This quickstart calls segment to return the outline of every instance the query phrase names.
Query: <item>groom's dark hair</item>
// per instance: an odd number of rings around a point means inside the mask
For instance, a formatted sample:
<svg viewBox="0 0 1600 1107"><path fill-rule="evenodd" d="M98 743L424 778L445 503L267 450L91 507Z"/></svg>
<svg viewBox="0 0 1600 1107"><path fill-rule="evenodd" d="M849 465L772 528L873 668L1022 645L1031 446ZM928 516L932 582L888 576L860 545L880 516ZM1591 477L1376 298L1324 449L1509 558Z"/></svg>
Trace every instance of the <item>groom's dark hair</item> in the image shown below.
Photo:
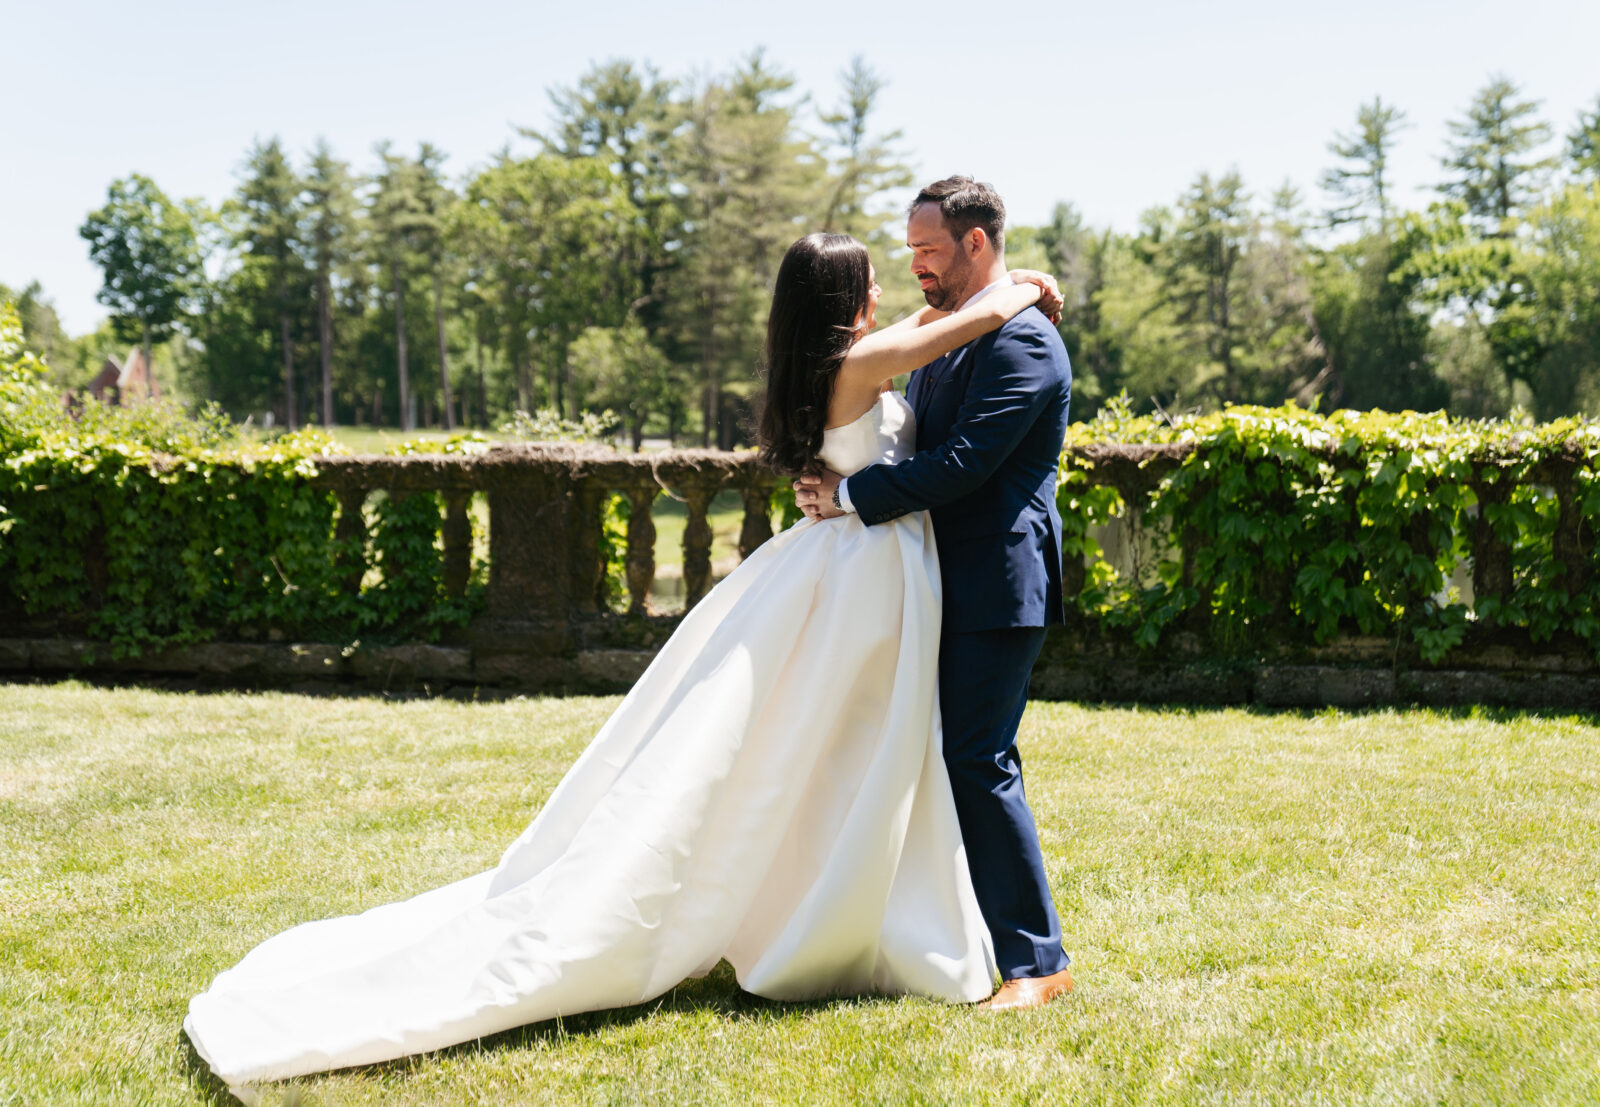
<svg viewBox="0 0 1600 1107"><path fill-rule="evenodd" d="M924 187L910 205L908 214L924 203L936 204L953 237L959 239L975 227L981 228L992 243L997 255L1003 253L1005 217L1005 206L997 191L990 184L976 181L971 177L958 175L945 178Z"/></svg>

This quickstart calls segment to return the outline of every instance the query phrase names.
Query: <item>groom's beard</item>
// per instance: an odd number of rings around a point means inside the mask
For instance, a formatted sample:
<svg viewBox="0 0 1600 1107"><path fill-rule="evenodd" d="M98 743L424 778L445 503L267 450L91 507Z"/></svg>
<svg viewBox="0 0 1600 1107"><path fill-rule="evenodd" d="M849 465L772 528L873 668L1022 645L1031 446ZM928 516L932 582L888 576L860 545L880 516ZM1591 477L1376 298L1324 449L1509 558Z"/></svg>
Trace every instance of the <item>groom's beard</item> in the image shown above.
<svg viewBox="0 0 1600 1107"><path fill-rule="evenodd" d="M972 262L963 255L959 255L942 275L929 275L935 282L923 291L926 303L937 310L950 312L955 310L964 299L972 268Z"/></svg>

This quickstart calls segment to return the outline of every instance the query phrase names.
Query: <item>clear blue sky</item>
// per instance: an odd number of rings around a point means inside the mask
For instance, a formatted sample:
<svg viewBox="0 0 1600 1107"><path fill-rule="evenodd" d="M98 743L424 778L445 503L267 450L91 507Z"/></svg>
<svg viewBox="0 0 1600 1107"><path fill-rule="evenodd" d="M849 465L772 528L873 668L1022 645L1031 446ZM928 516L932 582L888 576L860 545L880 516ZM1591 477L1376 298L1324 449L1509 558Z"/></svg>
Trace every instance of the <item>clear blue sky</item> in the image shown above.
<svg viewBox="0 0 1600 1107"><path fill-rule="evenodd" d="M1419 204L1438 177L1446 127L1491 73L1504 72L1542 102L1545 117L1563 134L1600 93L1600 0L1355 0L1316 4L1241 0L1010 4L815 0L789 5L613 0L603 3L473 0L442 4L285 0L272 4L0 1L0 41L5 41L7 106L0 129L0 282L16 286L38 278L73 334L89 329L103 313L92 298L100 282L75 231L115 177L140 170L172 194L218 201L235 187L238 166L253 138L278 135L298 151L323 134L341 155L363 169L381 138L408 148L427 138L451 152L450 171L462 175L514 136L514 127L547 120L546 88L573 83L593 61L622 57L653 62L668 77L719 71L758 45L823 105L835 100L838 71L858 52L887 79L879 126L904 130L904 147L922 178L967 171L999 185L1017 222L1041 222L1057 201L1071 201L1095 224L1130 230L1145 207L1171 202L1198 171L1237 168L1259 194L1291 179L1313 200L1331 134L1351 127L1358 104L1378 93L1410 114L1393 169L1404 201Z"/></svg>

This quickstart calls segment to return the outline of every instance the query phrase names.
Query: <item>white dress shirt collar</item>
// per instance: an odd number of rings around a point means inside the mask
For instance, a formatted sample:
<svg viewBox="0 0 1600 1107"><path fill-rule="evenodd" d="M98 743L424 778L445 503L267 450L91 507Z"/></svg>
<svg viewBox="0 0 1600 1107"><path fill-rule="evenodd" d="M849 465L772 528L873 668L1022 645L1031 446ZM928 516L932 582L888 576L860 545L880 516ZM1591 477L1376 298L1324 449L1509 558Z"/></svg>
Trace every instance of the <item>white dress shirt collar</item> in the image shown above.
<svg viewBox="0 0 1600 1107"><path fill-rule="evenodd" d="M959 306L957 310L964 309L995 290L1008 284L1013 283L1009 275L1008 275L993 282L977 291Z"/></svg>

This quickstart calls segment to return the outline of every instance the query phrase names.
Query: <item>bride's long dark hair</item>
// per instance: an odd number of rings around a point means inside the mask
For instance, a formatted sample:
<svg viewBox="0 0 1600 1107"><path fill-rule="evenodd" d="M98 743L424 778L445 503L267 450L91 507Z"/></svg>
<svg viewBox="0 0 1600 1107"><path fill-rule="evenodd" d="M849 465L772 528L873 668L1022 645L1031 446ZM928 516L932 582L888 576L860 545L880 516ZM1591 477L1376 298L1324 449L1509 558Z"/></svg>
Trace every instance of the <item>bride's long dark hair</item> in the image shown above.
<svg viewBox="0 0 1600 1107"><path fill-rule="evenodd" d="M765 353L767 385L758 434L761 459L776 471L794 474L820 472L818 459L834 381L845 355L858 336L857 328L869 301L870 265L866 246L848 235L815 233L798 240L787 251L778 269L768 323Z"/></svg>

